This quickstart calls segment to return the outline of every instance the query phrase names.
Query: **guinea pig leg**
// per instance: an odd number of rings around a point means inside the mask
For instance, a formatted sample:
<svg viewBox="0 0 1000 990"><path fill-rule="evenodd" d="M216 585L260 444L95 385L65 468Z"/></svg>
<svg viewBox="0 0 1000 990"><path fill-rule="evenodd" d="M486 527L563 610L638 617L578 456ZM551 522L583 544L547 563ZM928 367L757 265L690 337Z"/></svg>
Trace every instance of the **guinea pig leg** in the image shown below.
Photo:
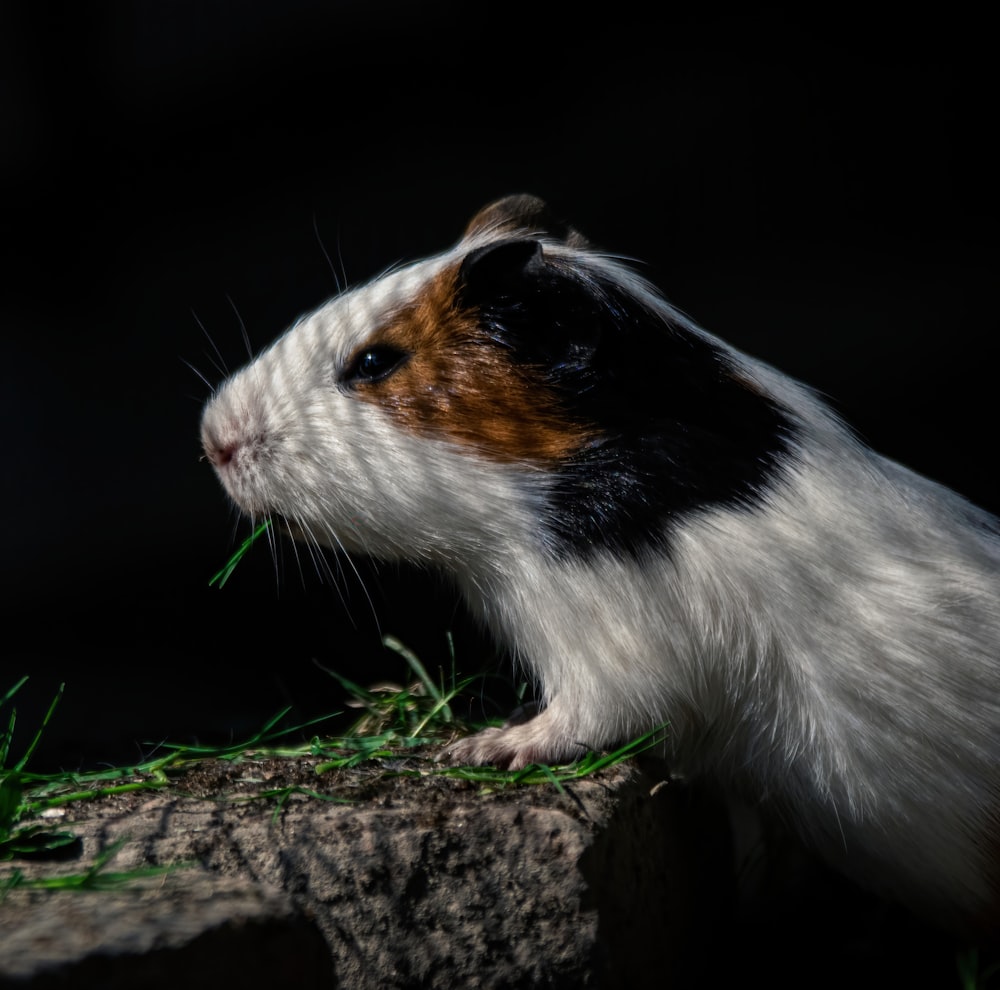
<svg viewBox="0 0 1000 990"><path fill-rule="evenodd" d="M456 765L492 765L504 770L519 770L532 763L567 763L580 759L593 747L575 737L569 724L569 720L556 699L533 717L525 718L525 709L520 709L503 727L492 727L448 745L437 756L438 761Z"/></svg>

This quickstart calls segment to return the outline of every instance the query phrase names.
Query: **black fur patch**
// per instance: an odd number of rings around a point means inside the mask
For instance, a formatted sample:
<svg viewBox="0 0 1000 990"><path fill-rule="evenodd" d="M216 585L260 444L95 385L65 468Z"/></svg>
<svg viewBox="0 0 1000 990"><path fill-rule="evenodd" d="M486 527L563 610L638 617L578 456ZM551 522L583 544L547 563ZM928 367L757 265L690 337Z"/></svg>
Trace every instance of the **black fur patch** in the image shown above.
<svg viewBox="0 0 1000 990"><path fill-rule="evenodd" d="M617 285L547 259L537 241L502 242L469 254L459 281L464 304L476 307L484 330L518 362L529 365L557 395L568 416L585 427L597 427L599 438L562 466L544 525L544 542L555 556L587 556L603 548L636 556L653 549L663 550L673 528L687 515L712 506L744 511L755 508L789 456L789 442L795 429L787 412L738 377L723 348L650 310Z"/></svg>

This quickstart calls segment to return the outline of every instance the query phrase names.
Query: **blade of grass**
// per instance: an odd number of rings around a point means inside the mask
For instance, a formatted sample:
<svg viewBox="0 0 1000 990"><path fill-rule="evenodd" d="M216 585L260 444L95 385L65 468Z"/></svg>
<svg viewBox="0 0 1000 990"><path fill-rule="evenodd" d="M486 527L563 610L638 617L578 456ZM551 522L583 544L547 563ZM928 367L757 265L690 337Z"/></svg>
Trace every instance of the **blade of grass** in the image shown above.
<svg viewBox="0 0 1000 990"><path fill-rule="evenodd" d="M96 857L84 873L26 879L22 871L16 870L4 883L0 893L0 901L11 889L24 888L54 890L103 890L116 888L142 879L160 876L186 867L190 864L182 863L162 865L151 865L121 872L109 872L104 869L110 860L128 839L122 838L111 845Z"/></svg>
<svg viewBox="0 0 1000 990"><path fill-rule="evenodd" d="M452 714L440 691L417 656L399 640L394 637L388 635L383 637L383 644L388 648L399 654L407 663L432 698L442 706L442 720L449 722L454 720Z"/></svg>
<svg viewBox="0 0 1000 990"><path fill-rule="evenodd" d="M299 724L274 731L271 730L292 710L290 706L279 712L265 723L261 729L247 740L226 746L200 746L192 744L181 744L163 743L159 745L171 752L172 756L166 759L196 759L209 758L223 760L234 759L249 751L261 748L267 742L280 738L338 716L343 713L336 712L314 718Z"/></svg>
<svg viewBox="0 0 1000 990"><path fill-rule="evenodd" d="M0 772L6 765L14 728L16 721L16 709L12 709L7 727L0 738ZM28 679L26 674L11 688L6 692L0 702L0 709L11 700Z"/></svg>
<svg viewBox="0 0 1000 990"><path fill-rule="evenodd" d="M208 582L209 586L217 586L221 589L226 583L239 562L253 544L271 525L271 519L266 519L257 525L249 537L245 539L223 567Z"/></svg>
<svg viewBox="0 0 1000 990"><path fill-rule="evenodd" d="M46 713L40 725L26 751L13 769L16 773L20 773L24 768L40 741L42 735L52 717L54 711L62 697L65 687L65 681L59 687L56 694L53 698Z"/></svg>

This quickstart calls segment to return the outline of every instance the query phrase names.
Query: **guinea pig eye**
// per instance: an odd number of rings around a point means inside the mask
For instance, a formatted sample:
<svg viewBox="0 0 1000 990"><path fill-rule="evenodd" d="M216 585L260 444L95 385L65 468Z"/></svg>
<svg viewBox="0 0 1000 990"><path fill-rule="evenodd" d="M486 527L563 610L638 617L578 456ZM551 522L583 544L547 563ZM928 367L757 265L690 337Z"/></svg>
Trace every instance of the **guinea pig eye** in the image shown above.
<svg viewBox="0 0 1000 990"><path fill-rule="evenodd" d="M377 345L362 350L350 361L341 376L341 381L345 384L352 385L368 382L377 382L387 377L408 359L409 354L401 349L388 345Z"/></svg>

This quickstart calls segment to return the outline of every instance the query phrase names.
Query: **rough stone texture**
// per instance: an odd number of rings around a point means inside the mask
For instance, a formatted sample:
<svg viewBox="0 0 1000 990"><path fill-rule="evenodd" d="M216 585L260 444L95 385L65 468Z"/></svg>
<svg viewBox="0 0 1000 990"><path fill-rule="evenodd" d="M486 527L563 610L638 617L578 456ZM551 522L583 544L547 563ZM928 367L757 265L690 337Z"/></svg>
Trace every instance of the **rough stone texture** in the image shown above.
<svg viewBox="0 0 1000 990"><path fill-rule="evenodd" d="M109 870L186 862L183 869L124 890L78 893L13 890L0 907L0 987L141 987L218 985L223 978L243 988L284 986L369 988L660 987L682 979L697 960L720 912L731 873L717 813L657 773L625 765L559 789L545 785L495 791L433 775L392 777L351 774L316 776L307 760L294 767L279 762L221 766L202 781L180 781L170 790L73 806L73 830L82 837L82 864L124 837ZM294 794L281 806L263 799L237 800L288 782L305 784L347 804ZM80 863L17 864L29 876L81 871Z"/></svg>
<svg viewBox="0 0 1000 990"><path fill-rule="evenodd" d="M137 883L131 890L46 893L36 891L12 894L0 913L0 988L27 987L37 990L99 987L103 990L217 989L231 982L246 987L328 988L335 985L329 953L316 924L293 906L290 897L270 887L235 879L185 872L158 879L154 887Z"/></svg>

